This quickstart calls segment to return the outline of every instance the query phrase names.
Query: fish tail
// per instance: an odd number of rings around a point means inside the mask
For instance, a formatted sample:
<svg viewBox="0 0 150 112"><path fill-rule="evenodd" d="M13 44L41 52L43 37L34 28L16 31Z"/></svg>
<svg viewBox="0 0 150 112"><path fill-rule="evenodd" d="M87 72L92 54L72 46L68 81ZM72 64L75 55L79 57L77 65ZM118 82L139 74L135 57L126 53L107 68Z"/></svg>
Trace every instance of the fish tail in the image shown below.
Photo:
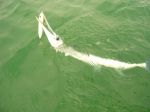
<svg viewBox="0 0 150 112"><path fill-rule="evenodd" d="M146 70L150 72L150 59L146 61Z"/></svg>

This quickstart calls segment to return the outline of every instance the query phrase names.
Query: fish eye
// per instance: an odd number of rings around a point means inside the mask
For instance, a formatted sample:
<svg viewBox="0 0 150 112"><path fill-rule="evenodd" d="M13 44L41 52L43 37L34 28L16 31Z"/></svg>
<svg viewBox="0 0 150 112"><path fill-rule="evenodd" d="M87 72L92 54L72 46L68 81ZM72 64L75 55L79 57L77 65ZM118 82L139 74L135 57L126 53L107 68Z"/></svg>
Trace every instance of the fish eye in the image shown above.
<svg viewBox="0 0 150 112"><path fill-rule="evenodd" d="M56 40L59 40L59 37L57 37Z"/></svg>

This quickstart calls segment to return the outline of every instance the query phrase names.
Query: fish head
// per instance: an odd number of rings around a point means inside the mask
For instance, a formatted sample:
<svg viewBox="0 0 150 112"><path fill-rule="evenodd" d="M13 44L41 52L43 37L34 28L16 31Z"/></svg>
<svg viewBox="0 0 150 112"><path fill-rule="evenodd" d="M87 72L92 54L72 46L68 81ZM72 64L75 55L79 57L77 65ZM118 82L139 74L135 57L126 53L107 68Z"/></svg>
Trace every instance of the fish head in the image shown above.
<svg viewBox="0 0 150 112"><path fill-rule="evenodd" d="M39 29L38 30L39 38L43 37L42 36L43 31L44 31L48 39L48 40L52 47L56 49L57 48L61 45L63 44L63 40L51 30L48 29L44 24L46 18L45 17L42 11L37 19L37 16L36 18L38 21L38 27Z"/></svg>

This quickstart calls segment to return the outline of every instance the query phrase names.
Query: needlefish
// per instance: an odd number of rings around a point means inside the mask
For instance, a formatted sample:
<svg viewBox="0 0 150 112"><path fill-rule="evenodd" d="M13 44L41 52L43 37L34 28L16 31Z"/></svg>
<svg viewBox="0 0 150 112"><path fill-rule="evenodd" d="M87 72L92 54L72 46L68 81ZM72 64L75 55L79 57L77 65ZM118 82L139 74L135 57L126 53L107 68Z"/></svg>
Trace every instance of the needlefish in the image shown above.
<svg viewBox="0 0 150 112"><path fill-rule="evenodd" d="M36 18L38 22L38 33L40 40L44 31L48 40L50 44L56 51L56 52L60 52L65 54L65 56L70 56L81 61L89 64L94 66L99 65L107 67L111 67L111 68L123 70L130 69L135 67L139 67L147 70L150 71L150 60L147 61L142 63L130 63L117 60L106 58L105 58L88 53L90 54L88 54L80 52L74 49L73 48L66 45L64 43L61 37L55 33L49 24L43 12L40 12L38 19L36 16Z"/></svg>

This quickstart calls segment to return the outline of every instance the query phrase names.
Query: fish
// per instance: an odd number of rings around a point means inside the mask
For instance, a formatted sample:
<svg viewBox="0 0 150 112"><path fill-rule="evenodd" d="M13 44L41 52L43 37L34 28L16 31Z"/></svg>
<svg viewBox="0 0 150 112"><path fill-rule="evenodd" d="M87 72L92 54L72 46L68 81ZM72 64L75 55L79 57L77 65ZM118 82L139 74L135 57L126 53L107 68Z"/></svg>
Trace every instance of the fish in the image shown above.
<svg viewBox="0 0 150 112"><path fill-rule="evenodd" d="M150 72L150 60L147 61L142 63L131 63L125 62L118 60L107 58L105 58L88 53L90 54L88 54L80 52L74 49L73 48L66 45L64 43L61 37L56 34L52 29L49 24L43 12L41 12L38 19L36 16L36 18L38 22L39 26L38 26L40 30L38 30L40 35L39 36L41 39L41 32L44 31L44 33L45 33L48 40L51 46L58 52L64 53L66 57L67 56L70 56L81 61L91 65L93 66L97 66L98 65L112 68L116 69L123 70L129 69L137 67L143 68ZM44 18L41 18L41 14L42 16ZM45 20L45 25L44 23Z"/></svg>

